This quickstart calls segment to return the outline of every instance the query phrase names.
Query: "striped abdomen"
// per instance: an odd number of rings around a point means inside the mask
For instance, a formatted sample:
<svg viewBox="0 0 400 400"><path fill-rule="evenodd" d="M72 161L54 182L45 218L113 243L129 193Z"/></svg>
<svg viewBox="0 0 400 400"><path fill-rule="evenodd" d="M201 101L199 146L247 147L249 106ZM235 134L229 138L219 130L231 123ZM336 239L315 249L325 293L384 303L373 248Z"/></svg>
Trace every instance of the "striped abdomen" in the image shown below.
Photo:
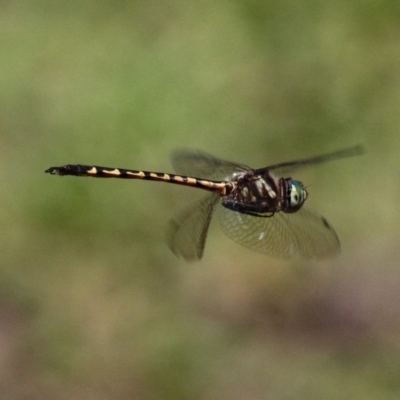
<svg viewBox="0 0 400 400"><path fill-rule="evenodd" d="M231 191L232 185L230 182L220 181L214 181L179 175L154 172L105 167L81 165L72 165L68 164L60 167L52 167L44 171L47 173L61 175L84 176L102 178L140 179L165 182L200 188L205 190L217 192L224 196Z"/></svg>

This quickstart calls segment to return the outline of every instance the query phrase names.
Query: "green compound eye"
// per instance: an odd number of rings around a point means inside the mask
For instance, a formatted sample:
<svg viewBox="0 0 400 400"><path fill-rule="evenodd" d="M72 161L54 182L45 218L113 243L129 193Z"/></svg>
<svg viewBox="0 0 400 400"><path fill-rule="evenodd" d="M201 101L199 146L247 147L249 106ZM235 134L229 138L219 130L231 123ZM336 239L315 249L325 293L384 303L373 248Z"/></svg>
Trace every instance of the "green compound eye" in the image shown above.
<svg viewBox="0 0 400 400"><path fill-rule="evenodd" d="M307 193L300 182L292 179L290 179L287 183L288 186L287 193L288 206L289 208L287 212L294 212L300 209L307 197Z"/></svg>

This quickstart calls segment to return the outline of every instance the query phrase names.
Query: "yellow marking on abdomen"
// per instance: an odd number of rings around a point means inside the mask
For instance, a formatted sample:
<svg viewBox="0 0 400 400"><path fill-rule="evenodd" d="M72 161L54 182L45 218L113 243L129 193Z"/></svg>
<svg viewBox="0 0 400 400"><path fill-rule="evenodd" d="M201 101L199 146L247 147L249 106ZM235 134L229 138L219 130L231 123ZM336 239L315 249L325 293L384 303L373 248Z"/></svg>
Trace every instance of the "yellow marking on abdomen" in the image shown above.
<svg viewBox="0 0 400 400"><path fill-rule="evenodd" d="M182 176L176 175L173 177L174 182L175 181L180 182L184 182L184 178Z"/></svg>
<svg viewBox="0 0 400 400"><path fill-rule="evenodd" d="M96 175L98 171L97 170L95 167L91 167L93 168L89 170L86 172L88 175Z"/></svg>
<svg viewBox="0 0 400 400"><path fill-rule="evenodd" d="M144 178L145 176L144 172L140 171L139 171L135 173L128 171L127 170L126 175L127 175L139 178Z"/></svg>
<svg viewBox="0 0 400 400"><path fill-rule="evenodd" d="M198 180L199 183L206 186L212 187L216 187L220 185L220 183L213 182L206 180Z"/></svg>
<svg viewBox="0 0 400 400"><path fill-rule="evenodd" d="M113 169L115 170L102 170L103 174L108 175L117 176L121 175L121 172L117 169Z"/></svg>
<svg viewBox="0 0 400 400"><path fill-rule="evenodd" d="M198 182L198 180L194 178L188 177L187 178L187 183L194 185Z"/></svg>
<svg viewBox="0 0 400 400"><path fill-rule="evenodd" d="M170 175L168 174L164 174L162 175L154 173L150 173L150 177L157 179L171 180L170 179Z"/></svg>
<svg viewBox="0 0 400 400"><path fill-rule="evenodd" d="M227 189L227 186L225 182L213 182L206 180L198 180L198 183L203 186L208 188L218 190L221 194L225 194Z"/></svg>

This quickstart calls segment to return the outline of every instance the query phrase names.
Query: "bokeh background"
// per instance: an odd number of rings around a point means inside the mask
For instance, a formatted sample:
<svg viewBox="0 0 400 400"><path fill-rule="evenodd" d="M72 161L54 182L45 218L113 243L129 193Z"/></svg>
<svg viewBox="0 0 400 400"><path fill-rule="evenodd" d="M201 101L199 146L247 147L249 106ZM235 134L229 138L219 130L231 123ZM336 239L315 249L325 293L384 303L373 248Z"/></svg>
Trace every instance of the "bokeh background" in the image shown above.
<svg viewBox="0 0 400 400"><path fill-rule="evenodd" d="M269 399L273 400L400 399L400 206L400 3L392 0L292 1L288 0L110 1L0 1L0 103L0 215L1 221L0 284L0 398L9 399ZM52 177L43 173L47 167L69 163L92 164L170 172L169 152L178 147L191 147L256 167L316 155L357 144L365 145L366 155L322 165L295 176L311 187L307 207L325 216L338 232L342 243L341 256L321 262L285 262L254 253L230 241L213 221L203 261L191 265L175 258L164 243L165 227L172 214L204 194L197 190L151 182Z"/></svg>

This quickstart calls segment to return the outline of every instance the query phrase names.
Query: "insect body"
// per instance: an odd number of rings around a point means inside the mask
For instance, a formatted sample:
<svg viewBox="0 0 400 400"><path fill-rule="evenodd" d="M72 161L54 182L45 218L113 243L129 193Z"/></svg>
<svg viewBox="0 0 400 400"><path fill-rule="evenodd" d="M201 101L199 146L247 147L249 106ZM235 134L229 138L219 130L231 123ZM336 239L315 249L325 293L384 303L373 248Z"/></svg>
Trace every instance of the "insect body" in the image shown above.
<svg viewBox="0 0 400 400"><path fill-rule="evenodd" d="M253 250L273 256L284 258L320 258L332 255L338 252L340 248L339 240L334 230L324 218L301 208L307 198L307 192L302 183L290 177L281 177L288 172L295 171L313 165L337 159L361 154L363 149L359 146L312 158L278 164L259 169L252 169L244 165L222 160L200 151L179 150L172 154L172 165L180 175L116 168L82 165L67 165L49 168L44 172L59 175L86 176L106 178L142 179L171 183L199 188L209 192L208 196L183 210L170 221L167 238L168 245L175 254L189 261L202 258L210 221L217 206L221 204L220 222L223 230L228 237Z"/></svg>

